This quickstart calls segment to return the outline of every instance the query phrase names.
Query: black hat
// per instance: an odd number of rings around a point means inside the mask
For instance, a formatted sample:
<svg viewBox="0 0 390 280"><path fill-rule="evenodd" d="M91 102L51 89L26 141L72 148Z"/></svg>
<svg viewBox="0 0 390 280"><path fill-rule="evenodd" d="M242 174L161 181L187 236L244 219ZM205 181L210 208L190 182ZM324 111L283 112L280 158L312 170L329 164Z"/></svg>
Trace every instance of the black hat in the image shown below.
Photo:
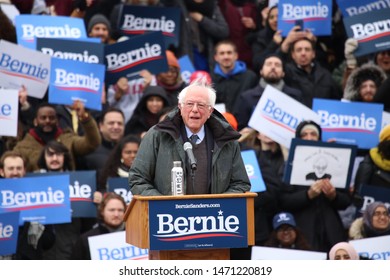
<svg viewBox="0 0 390 280"><path fill-rule="evenodd" d="M93 27L97 24L102 24L106 25L110 33L111 31L111 25L108 19L102 14L96 14L89 20L88 25L88 33L90 33Z"/></svg>
<svg viewBox="0 0 390 280"><path fill-rule="evenodd" d="M297 138L301 138L301 134L304 129L309 127L310 126L314 128L314 129L318 131L319 140L323 139L322 138L322 130L320 126L315 122L311 120L305 120L300 123L299 124L296 129L295 133L295 137Z"/></svg>

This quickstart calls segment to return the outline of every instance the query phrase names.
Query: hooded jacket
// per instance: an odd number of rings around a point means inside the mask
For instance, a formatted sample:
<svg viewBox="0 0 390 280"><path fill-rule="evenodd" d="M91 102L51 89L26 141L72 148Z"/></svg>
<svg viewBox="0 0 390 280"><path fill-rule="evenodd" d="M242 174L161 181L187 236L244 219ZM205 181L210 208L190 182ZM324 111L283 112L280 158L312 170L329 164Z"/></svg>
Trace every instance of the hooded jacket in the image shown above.
<svg viewBox="0 0 390 280"><path fill-rule="evenodd" d="M171 170L173 166L173 161L180 161L185 163L187 159L183 147L183 140L180 133L183 122L179 109L177 107L167 115L166 119L150 129L144 137L142 141L135 160L129 172L129 184L131 191L134 195L171 195ZM214 140L212 152L211 167L211 184L210 189L212 194L221 193L236 193L249 191L250 187L250 182L242 159L239 145L237 141L240 135L226 122L220 113L215 110L205 124L212 133ZM186 185L187 169L183 168L184 187Z"/></svg>
<svg viewBox="0 0 390 280"><path fill-rule="evenodd" d="M367 63L355 69L347 79L346 86L344 92L343 99L354 101L362 101L359 93L359 89L362 83L368 80L374 81L378 89L383 82L386 78L385 72L378 66L371 63Z"/></svg>

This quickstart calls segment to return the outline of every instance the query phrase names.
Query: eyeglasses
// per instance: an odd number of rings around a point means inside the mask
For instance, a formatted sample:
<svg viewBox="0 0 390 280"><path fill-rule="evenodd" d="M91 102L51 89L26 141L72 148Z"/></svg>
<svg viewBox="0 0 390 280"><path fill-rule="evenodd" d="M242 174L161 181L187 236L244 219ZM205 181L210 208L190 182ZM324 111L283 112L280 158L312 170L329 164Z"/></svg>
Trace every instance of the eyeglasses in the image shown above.
<svg viewBox="0 0 390 280"><path fill-rule="evenodd" d="M210 105L203 103L194 102L190 101L188 101L183 103L184 106L189 109L193 109L194 106L197 105L198 110L204 111L205 110L209 107L210 107Z"/></svg>
<svg viewBox="0 0 390 280"><path fill-rule="evenodd" d="M379 218L380 216L389 217L389 216L388 212L384 211L385 212L376 211L373 213L373 217Z"/></svg>

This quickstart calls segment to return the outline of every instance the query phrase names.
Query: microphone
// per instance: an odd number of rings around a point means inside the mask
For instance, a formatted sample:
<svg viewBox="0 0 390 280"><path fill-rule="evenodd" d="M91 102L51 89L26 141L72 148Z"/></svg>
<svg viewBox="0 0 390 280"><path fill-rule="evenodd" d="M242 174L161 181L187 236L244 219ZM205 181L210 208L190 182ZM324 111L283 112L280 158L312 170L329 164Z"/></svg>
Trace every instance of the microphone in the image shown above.
<svg viewBox="0 0 390 280"><path fill-rule="evenodd" d="M194 170L198 169L197 168L197 162L194 156L192 149L192 144L189 142L185 142L183 146L184 150L186 153L188 157L191 169Z"/></svg>

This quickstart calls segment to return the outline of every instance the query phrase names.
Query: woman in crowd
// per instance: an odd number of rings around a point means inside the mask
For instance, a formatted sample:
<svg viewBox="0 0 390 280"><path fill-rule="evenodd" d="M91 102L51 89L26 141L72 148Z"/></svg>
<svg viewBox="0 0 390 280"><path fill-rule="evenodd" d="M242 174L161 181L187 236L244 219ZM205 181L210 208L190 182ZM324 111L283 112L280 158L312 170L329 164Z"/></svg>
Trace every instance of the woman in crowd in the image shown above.
<svg viewBox="0 0 390 280"><path fill-rule="evenodd" d="M329 260L359 260L359 256L357 252L354 247L350 244L346 242L339 242L332 247L329 253Z"/></svg>
<svg viewBox="0 0 390 280"><path fill-rule="evenodd" d="M297 228L294 217L291 213L286 212L282 212L274 216L273 221L273 230L269 238L265 243L264 246L269 247L282 248L287 249L310 250L310 246L308 242L301 231Z"/></svg>
<svg viewBox="0 0 390 280"><path fill-rule="evenodd" d="M111 193L106 193L102 201L98 207L98 222L97 226L81 235L75 244L73 248L72 257L73 260L90 260L91 256L89 248L88 238L94 236L115 232L122 231L125 229L125 225L123 221L126 205L125 201L119 194Z"/></svg>
<svg viewBox="0 0 390 280"><path fill-rule="evenodd" d="M384 203L376 201L372 203L367 206L364 212L362 217L357 218L351 225L349 232L349 238L353 240L390 235L390 220L389 213L388 209Z"/></svg>

